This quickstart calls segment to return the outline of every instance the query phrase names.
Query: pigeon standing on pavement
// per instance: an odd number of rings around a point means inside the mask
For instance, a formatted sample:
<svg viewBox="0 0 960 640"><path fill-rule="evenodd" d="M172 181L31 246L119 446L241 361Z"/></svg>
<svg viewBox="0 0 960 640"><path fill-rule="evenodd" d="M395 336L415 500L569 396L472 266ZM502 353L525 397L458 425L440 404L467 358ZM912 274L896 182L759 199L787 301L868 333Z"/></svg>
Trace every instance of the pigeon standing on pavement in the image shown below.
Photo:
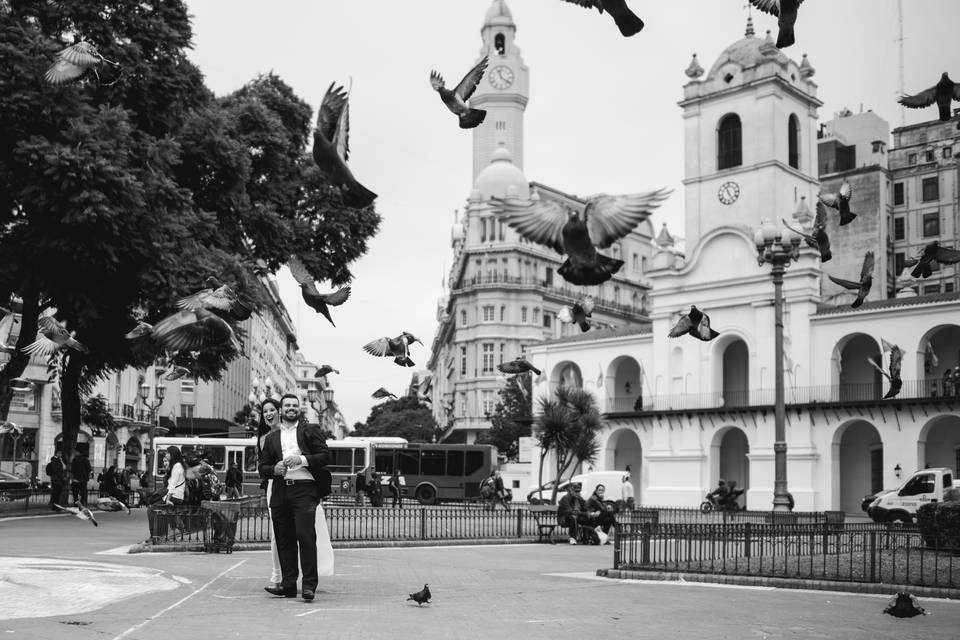
<svg viewBox="0 0 960 640"><path fill-rule="evenodd" d="M564 0L587 8L597 8L601 14L606 10L614 20L623 37L629 37L634 35L644 28L644 23L628 6L625 0Z"/></svg>
<svg viewBox="0 0 960 640"><path fill-rule="evenodd" d="M48 315L41 317L38 321L38 331L36 339L22 351L28 355L48 358L61 349L71 349L84 353L89 352L87 348L73 338L62 323Z"/></svg>
<svg viewBox="0 0 960 640"><path fill-rule="evenodd" d="M761 11L778 17L779 34L776 43L778 49L789 47L795 43L794 27L797 19L798 9L803 0L749 0L751 4Z"/></svg>
<svg viewBox="0 0 960 640"><path fill-rule="evenodd" d="M394 357L394 362L400 366L405 367L411 367L416 364L409 358L409 346L414 342L422 343L419 339L407 332L403 332L395 338L384 337L370 342L362 347L369 354L380 357Z"/></svg>
<svg viewBox="0 0 960 640"><path fill-rule="evenodd" d="M512 361L498 364L497 369L503 373L508 374L521 374L530 371L534 372L538 377L542 371L535 367L522 355L516 358Z"/></svg>
<svg viewBox="0 0 960 640"><path fill-rule="evenodd" d="M484 56L484 58L470 70L453 90L447 89L443 78L437 71L432 70L430 74L430 82L433 89L439 94L442 101L451 112L458 116L460 128L465 129L475 128L483 122L487 112L481 109L471 108L467 102L472 95L483 76L488 64L488 56Z"/></svg>
<svg viewBox="0 0 960 640"><path fill-rule="evenodd" d="M921 277L928 278L932 273L932 263L935 261L941 264L955 264L960 262L960 250L940 246L939 241L934 241L926 245L919 256L905 261L906 266L916 266L910 274L915 278Z"/></svg>
<svg viewBox="0 0 960 640"><path fill-rule="evenodd" d="M890 615L900 618L907 618L919 615L929 615L919 603L916 597L906 592L898 592L888 604L883 612Z"/></svg>
<svg viewBox="0 0 960 640"><path fill-rule="evenodd" d="M314 160L326 178L341 191L344 204L359 209L368 206L377 198L377 194L369 190L356 180L346 163L349 158L349 96L342 86L331 83L322 101L318 114L312 151Z"/></svg>
<svg viewBox="0 0 960 640"><path fill-rule="evenodd" d="M707 342L712 340L719 336L719 332L711 328L709 316L701 311L695 306L691 305L690 311L681 317L668 334L670 338L679 337L688 334L702 341Z"/></svg>
<svg viewBox="0 0 960 640"><path fill-rule="evenodd" d="M428 584L425 584L423 589L415 593L410 593L407 601L413 600L418 603L418 607L424 603L430 603L431 598L432 596Z"/></svg>
<svg viewBox="0 0 960 640"><path fill-rule="evenodd" d="M85 41L81 41L64 49L57 53L57 60L46 70L45 79L52 84L61 84L82 77L88 70L92 70L99 80L96 68L102 61L118 67L118 63L108 60L101 55L93 44Z"/></svg>
<svg viewBox="0 0 960 640"><path fill-rule="evenodd" d="M869 293L872 286L874 262L874 252L868 251L865 255L861 271L860 279L856 282L834 277L828 274L829 279L838 285L846 289L854 290L857 292L857 296L850 306L853 308L859 308Z"/></svg>
<svg viewBox="0 0 960 640"><path fill-rule="evenodd" d="M867 358L868 362L884 376L890 381L890 388L884 398L885 400L896 396L902 388L901 367L903 352L897 345L892 345L882 338L883 350L890 352L889 373L871 357Z"/></svg>
<svg viewBox="0 0 960 640"><path fill-rule="evenodd" d="M288 260L287 264L293 276L300 286L304 301L311 307L323 315L332 325L336 326L330 314L329 306L338 306L344 303L349 297L351 293L351 286L345 286L330 294L321 294L316 287L315 282L304 263L295 256L291 256Z"/></svg>
<svg viewBox="0 0 960 640"><path fill-rule="evenodd" d="M850 223L856 218L856 214L851 212L849 202L852 195L852 189L848 182L844 181L841 185L838 193L820 193L818 197L818 202L822 203L829 207L838 210L840 215L840 225L844 226Z"/></svg>
<svg viewBox="0 0 960 640"><path fill-rule="evenodd" d="M945 123L951 119L951 101L960 101L960 83L954 83L945 71L936 85L915 95L903 95L898 102L904 106L914 109L924 108L936 103L939 111L939 119ZM960 129L960 122L957 127Z"/></svg>
<svg viewBox="0 0 960 640"><path fill-rule="evenodd" d="M551 248L568 257L556 271L566 280L574 285L598 285L610 279L623 266L623 261L598 254L597 248L604 249L628 234L651 214L670 194L670 190L660 189L655 191L615 196L599 195L587 198L582 214L555 201L507 199L492 196L490 203L494 213L528 240Z"/></svg>
<svg viewBox="0 0 960 640"><path fill-rule="evenodd" d="M819 251L821 262L826 262L832 259L832 253L830 249L830 241L826 229L826 212L824 203L818 201L816 205L816 213L811 234L804 233L788 224L786 220L782 220L784 225L802 237L809 246Z"/></svg>
<svg viewBox="0 0 960 640"><path fill-rule="evenodd" d="M388 398L393 399L397 399L397 396L383 387L379 387L371 396L372 398L377 399Z"/></svg>
<svg viewBox="0 0 960 640"><path fill-rule="evenodd" d="M53 505L59 510L73 514L76 517L82 520L90 521L95 526L99 526L91 511L79 502L73 507L65 507L55 504Z"/></svg>

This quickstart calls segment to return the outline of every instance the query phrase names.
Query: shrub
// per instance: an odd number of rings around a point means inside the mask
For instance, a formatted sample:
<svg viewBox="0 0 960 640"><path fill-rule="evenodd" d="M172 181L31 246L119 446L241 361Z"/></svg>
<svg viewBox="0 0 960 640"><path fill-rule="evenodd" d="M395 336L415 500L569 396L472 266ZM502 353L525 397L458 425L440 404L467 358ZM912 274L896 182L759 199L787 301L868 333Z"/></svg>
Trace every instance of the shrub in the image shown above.
<svg viewBox="0 0 960 640"><path fill-rule="evenodd" d="M928 547L960 551L960 502L943 502L923 505L917 511L917 525Z"/></svg>

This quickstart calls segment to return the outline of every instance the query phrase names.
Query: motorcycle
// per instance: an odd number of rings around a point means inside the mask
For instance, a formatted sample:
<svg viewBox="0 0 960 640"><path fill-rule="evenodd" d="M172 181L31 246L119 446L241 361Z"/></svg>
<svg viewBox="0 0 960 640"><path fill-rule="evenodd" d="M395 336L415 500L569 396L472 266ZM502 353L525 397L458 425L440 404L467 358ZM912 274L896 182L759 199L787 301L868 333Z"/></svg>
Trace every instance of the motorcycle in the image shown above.
<svg viewBox="0 0 960 640"><path fill-rule="evenodd" d="M735 489L726 498L720 498L711 493L707 494L704 500L699 506L701 513L710 513L714 511L735 511L744 510L747 508L740 505L738 501L739 497L744 493L745 489Z"/></svg>

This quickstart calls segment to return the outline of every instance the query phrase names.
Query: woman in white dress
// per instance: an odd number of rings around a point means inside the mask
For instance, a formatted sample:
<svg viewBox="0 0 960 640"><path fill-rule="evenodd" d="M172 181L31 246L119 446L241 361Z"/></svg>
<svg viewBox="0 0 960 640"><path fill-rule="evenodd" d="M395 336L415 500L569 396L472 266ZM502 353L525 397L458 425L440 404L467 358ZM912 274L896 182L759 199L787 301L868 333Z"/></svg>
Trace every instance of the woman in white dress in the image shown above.
<svg viewBox="0 0 960 640"><path fill-rule="evenodd" d="M315 528L317 535L317 568L319 576L334 576L334 557L333 550L322 504L318 503L315 520ZM258 455L267 434L280 427L280 405L278 400L267 398L261 403L258 433ZM272 521L269 528L270 545L272 565L270 580L271 586L276 587L280 584L282 578L280 564L273 530ZM266 481L267 507L271 496L273 478Z"/></svg>

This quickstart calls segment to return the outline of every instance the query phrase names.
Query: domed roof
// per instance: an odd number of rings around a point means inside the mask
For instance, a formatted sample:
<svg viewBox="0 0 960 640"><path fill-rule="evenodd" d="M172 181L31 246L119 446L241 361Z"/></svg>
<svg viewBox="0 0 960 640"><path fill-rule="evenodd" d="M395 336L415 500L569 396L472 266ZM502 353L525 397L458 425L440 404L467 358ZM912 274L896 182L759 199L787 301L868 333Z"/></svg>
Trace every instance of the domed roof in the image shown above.
<svg viewBox="0 0 960 640"><path fill-rule="evenodd" d="M502 145L493 152L490 164L478 174L474 183L474 190L478 191L483 199L487 199L492 196L503 197L516 197L524 199L530 198L529 183L522 171L512 163L512 154Z"/></svg>
<svg viewBox="0 0 960 640"><path fill-rule="evenodd" d="M487 10L484 21L484 26L493 25L513 25L513 19L512 14L504 0L493 0L492 4Z"/></svg>
<svg viewBox="0 0 960 640"><path fill-rule="evenodd" d="M732 62L745 69L749 68L770 60L783 64L789 62L789 58L779 50L771 51L766 51L767 55L764 55L764 39L756 37L752 24L752 20L748 20L747 30L744 38L735 42L726 48L719 56L707 75L708 80L714 78L722 66L728 62Z"/></svg>

